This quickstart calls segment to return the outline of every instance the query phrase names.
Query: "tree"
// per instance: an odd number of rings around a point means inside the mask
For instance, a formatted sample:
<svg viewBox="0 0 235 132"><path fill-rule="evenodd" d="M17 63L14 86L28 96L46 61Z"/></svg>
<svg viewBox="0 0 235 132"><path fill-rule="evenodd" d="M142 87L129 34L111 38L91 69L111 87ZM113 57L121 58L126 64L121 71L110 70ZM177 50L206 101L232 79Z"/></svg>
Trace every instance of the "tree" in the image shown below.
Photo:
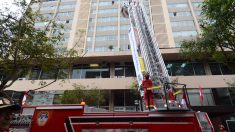
<svg viewBox="0 0 235 132"><path fill-rule="evenodd" d="M183 41L181 45L181 54L182 52L185 57L192 59L212 59L226 64L227 62L235 59L235 8L235 4L234 0L205 0L202 5L202 19L200 23L201 28L202 32L200 36L195 39L187 41Z"/></svg>
<svg viewBox="0 0 235 132"><path fill-rule="evenodd" d="M46 84L46 83L42 81L39 88L45 87L51 84L57 80L58 76L61 76L61 68L63 68L77 60L78 54L75 49L68 50L65 48L57 48L64 34L59 29L63 29L63 25L56 23L53 17L51 21L41 16L38 12L33 12L30 7L32 0L28 5L25 0L15 3L20 9L16 11L11 11L9 7L7 7L3 10L0 10L0 92L9 87L20 77L27 75L31 71L33 67L37 66L46 71L54 71L54 80L50 83ZM35 22L39 22L45 22L46 26L43 28L35 28Z"/></svg>
<svg viewBox="0 0 235 132"><path fill-rule="evenodd" d="M74 90L68 90L64 91L64 93L62 97L61 102L63 104L80 104L83 98L87 105L93 106L97 106L103 103L104 103L105 99L104 100L104 95L100 93L100 92L96 87L94 88L89 88L89 86L85 86L87 87L81 85L75 84L74 86Z"/></svg>

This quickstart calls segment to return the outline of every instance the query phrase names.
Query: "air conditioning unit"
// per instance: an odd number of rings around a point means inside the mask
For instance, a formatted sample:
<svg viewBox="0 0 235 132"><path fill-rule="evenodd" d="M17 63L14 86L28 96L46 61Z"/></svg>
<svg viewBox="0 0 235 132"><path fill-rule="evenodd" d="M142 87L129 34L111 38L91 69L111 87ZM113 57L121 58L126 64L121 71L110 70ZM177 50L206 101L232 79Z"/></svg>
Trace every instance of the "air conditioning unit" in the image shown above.
<svg viewBox="0 0 235 132"><path fill-rule="evenodd" d="M26 78L18 78L18 80L26 80Z"/></svg>

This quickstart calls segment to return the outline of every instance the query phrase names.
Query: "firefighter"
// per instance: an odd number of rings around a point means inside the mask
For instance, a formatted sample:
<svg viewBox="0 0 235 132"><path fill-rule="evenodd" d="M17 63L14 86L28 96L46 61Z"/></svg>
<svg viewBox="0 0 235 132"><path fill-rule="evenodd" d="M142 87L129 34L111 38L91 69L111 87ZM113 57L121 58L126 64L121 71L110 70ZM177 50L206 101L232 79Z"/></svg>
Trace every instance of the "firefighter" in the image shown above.
<svg viewBox="0 0 235 132"><path fill-rule="evenodd" d="M85 105L86 104L83 98L82 99L80 104L82 105Z"/></svg>
<svg viewBox="0 0 235 132"><path fill-rule="evenodd" d="M20 110L22 108L18 105L12 104L11 101L3 96L0 95L0 132L7 132L10 125L10 123L13 118L13 113Z"/></svg>
<svg viewBox="0 0 235 132"><path fill-rule="evenodd" d="M149 74L147 72L144 76L144 80L142 81L142 85L144 89L144 96L145 104L147 108L150 107L150 108L154 108L154 103L153 99L154 95L152 90L147 90L147 88L151 88L152 86L152 82L149 78Z"/></svg>

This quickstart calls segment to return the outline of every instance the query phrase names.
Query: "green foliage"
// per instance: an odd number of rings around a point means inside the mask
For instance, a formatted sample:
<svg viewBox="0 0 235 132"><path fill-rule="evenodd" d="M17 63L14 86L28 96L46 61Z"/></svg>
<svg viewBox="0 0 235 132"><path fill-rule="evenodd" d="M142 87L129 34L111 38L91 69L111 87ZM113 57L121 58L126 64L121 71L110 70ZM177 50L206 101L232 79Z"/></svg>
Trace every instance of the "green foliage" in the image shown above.
<svg viewBox="0 0 235 132"><path fill-rule="evenodd" d="M64 94L63 94L61 103L64 104L80 104L83 98L87 105L92 106L98 106L100 104L104 103L105 99L103 94L100 94L100 91L96 88L89 88L89 86L86 87L81 85L74 85L74 90L68 90L64 91Z"/></svg>
<svg viewBox="0 0 235 132"><path fill-rule="evenodd" d="M57 79L59 74L61 74L59 68L64 68L72 63L77 59L79 55L75 49L68 50L60 47L61 42L59 41L64 37L62 32L64 26L56 23L54 18L50 18L51 20L42 16L37 12L33 12L30 6L32 3L27 4L24 0L17 2L14 4L19 7L19 10L13 12L7 7L0 11L0 75L0 91L1 91L10 86L20 77L24 76L31 71L32 67L36 66L40 67L44 71L54 71L55 73L54 78ZM35 22L45 22L45 27L35 28ZM47 86L47 84L43 83L43 87Z"/></svg>
<svg viewBox="0 0 235 132"><path fill-rule="evenodd" d="M227 62L235 59L235 8L235 4L234 0L205 0L202 5L202 19L200 23L201 29L202 31L201 36L193 40L185 41L183 41L181 47L181 51L185 57L192 59L211 59L216 60L216 61L225 63Z"/></svg>
<svg viewBox="0 0 235 132"><path fill-rule="evenodd" d="M131 84L130 88L130 92L133 93L133 94L134 97L132 98L136 99L140 99L140 93L138 89L139 89L139 86L137 81L136 78L135 78L133 82Z"/></svg>

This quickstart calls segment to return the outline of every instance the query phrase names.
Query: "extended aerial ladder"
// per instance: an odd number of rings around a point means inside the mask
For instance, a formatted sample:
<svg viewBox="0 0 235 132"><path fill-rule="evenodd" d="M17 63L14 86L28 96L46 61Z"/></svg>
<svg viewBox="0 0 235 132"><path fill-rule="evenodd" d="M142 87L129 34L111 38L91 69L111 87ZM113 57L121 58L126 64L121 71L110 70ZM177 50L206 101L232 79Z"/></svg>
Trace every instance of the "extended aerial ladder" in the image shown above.
<svg viewBox="0 0 235 132"><path fill-rule="evenodd" d="M156 101L154 102L158 102L158 110L160 106L161 107L160 109L164 108L168 108L167 101L165 102L167 99L166 89L167 91L171 87L175 87L172 85L170 85L170 79L165 65L159 48L158 44L154 35L154 32L148 16L144 5L142 1L136 0L129 0L128 2L124 2L124 5L122 9L122 13L124 17L129 17L130 19L131 27L129 30L129 36L132 54L132 56L136 71L137 80L140 87L143 79L143 74L147 72L150 76L153 83L153 88L155 88L154 92L156 96L154 96L159 98L154 100ZM177 105L177 107L181 107L181 105ZM159 105L160 102L160 104L164 104L164 101L165 105ZM181 86L185 87L185 85ZM167 88L166 86L167 83Z"/></svg>

